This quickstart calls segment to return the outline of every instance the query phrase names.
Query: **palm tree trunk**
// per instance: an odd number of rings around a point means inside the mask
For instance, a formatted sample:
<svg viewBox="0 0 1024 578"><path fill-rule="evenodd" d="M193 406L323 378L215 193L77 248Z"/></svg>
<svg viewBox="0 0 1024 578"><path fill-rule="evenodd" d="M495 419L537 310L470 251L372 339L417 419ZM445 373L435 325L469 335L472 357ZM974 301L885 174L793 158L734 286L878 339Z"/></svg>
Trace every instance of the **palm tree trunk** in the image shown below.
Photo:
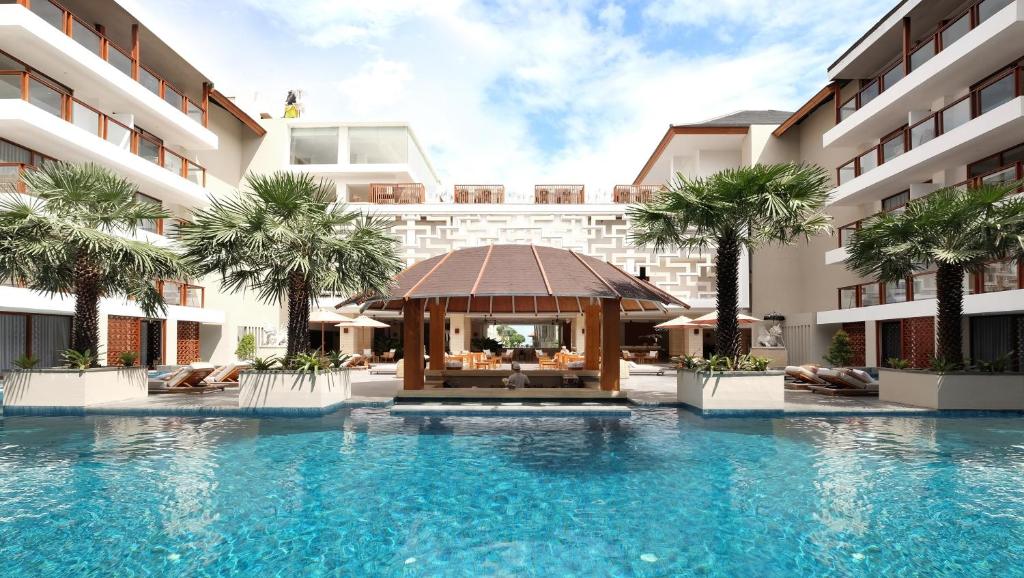
<svg viewBox="0 0 1024 578"><path fill-rule="evenodd" d="M75 295L75 305L72 325L71 348L80 352L89 351L99 357L99 309L101 272L86 255L79 255L76 260L75 267L75 277L73 290Z"/></svg>
<svg viewBox="0 0 1024 578"><path fill-rule="evenodd" d="M310 300L308 285L302 272L293 271L290 275L288 294L288 336L286 358L290 359L298 353L308 352L310 348L309 332Z"/></svg>
<svg viewBox="0 0 1024 578"><path fill-rule="evenodd" d="M937 359L958 364L963 361L962 338L963 281L964 272L963 268L951 265L939 265L936 274L937 294Z"/></svg>
<svg viewBox="0 0 1024 578"><path fill-rule="evenodd" d="M717 354L735 358L740 354L740 331L737 317L738 311L740 244L734 235L726 235L718 240L716 260L717 304L718 321L716 335L716 344Z"/></svg>

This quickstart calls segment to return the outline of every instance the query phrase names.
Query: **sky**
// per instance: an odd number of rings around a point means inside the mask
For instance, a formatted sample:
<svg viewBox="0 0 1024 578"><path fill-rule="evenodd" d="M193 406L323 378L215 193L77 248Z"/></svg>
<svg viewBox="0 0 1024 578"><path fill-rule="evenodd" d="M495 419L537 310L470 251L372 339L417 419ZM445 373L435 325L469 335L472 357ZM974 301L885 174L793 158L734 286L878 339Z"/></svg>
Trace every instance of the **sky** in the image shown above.
<svg viewBox="0 0 1024 578"><path fill-rule="evenodd" d="M137 6L166 41L211 78L222 93L235 97L248 112L280 116L288 89L302 89L306 120L409 121L444 184L505 184L511 190L544 183L586 183L588 190L610 190L614 185L631 183L670 124L686 124L744 109L795 110L827 82L826 67L894 5L896 0L571 0L532 1L519 0L125 0Z"/></svg>

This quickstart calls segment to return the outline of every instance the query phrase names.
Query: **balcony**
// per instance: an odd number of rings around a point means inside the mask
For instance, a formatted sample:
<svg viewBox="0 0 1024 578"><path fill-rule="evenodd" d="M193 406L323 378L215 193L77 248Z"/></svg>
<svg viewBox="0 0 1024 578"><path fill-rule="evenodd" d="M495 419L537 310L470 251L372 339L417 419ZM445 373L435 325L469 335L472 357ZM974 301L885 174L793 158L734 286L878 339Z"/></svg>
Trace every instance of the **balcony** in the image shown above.
<svg viewBox="0 0 1024 578"><path fill-rule="evenodd" d="M536 185L534 193L534 204L583 204L585 201L585 196L584 185Z"/></svg>
<svg viewBox="0 0 1024 578"><path fill-rule="evenodd" d="M908 112L928 109L937 96L955 94L976 79L978 62L1001 63L1011 61L1024 53L1024 0L980 0L951 16L946 23L909 50L905 61L902 56L876 76L864 82L857 94L840 104L837 110L836 125L823 136L824 146L852 146L870 139L896 125L906 122Z"/></svg>
<svg viewBox="0 0 1024 578"><path fill-rule="evenodd" d="M165 302L169 306L179 306L199 308L205 308L205 288L200 286L192 285L185 283L170 281L157 281L157 288L163 297Z"/></svg>
<svg viewBox="0 0 1024 578"><path fill-rule="evenodd" d="M453 191L453 196L455 204L503 204L505 201L505 189L503 185L455 185Z"/></svg>
<svg viewBox="0 0 1024 578"><path fill-rule="evenodd" d="M654 199L658 192L665 190L665 187L661 185L616 185L613 190L613 202L617 204L623 204L646 203Z"/></svg>
<svg viewBox="0 0 1024 578"><path fill-rule="evenodd" d="M369 197L371 203L380 204L421 204L425 202L425 186L420 183L405 183L393 184L371 183L369 186Z"/></svg>
<svg viewBox="0 0 1024 578"><path fill-rule="evenodd" d="M116 44L105 34L52 0L32 0L27 7L16 4L0 4L0 49L23 60L30 60L33 68L49 72L66 82L90 91L90 96L101 97L112 109L131 111L142 124L156 128L177 144L195 149L216 149L218 138L208 127L208 93L204 86L202 98L190 97L139 61L139 46L128 48Z"/></svg>

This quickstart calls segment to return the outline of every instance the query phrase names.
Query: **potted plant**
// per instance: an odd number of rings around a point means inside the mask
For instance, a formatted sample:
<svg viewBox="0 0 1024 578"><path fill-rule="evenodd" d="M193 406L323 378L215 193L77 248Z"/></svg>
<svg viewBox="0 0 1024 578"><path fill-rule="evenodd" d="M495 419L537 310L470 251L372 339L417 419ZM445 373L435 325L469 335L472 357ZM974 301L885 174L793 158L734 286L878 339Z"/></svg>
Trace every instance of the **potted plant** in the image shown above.
<svg viewBox="0 0 1024 578"><path fill-rule="evenodd" d="M323 354L316 350L295 354L287 363L275 357L263 358L257 357L252 360L252 368L241 373L240 382L246 385L239 388L239 407L257 411L278 410L298 411L305 409L316 411L323 411L337 406L349 398L351 394L350 371L342 365L352 355L339 353Z"/></svg>
<svg viewBox="0 0 1024 578"><path fill-rule="evenodd" d="M1024 200L1016 195L1023 183L1016 182L985 184L969 188L947 187L910 202L902 213L884 213L867 220L854 234L848 246L847 267L865 277L873 277L883 282L905 281L912 274L934 268L936 277L936 353L930 367L915 370L898 368L892 364L879 370L879 399L936 409L991 409L1024 410L1024 374L983 372L963 362L963 337L964 275L982 270L991 261L1022 258L1024 237Z"/></svg>
<svg viewBox="0 0 1024 578"><path fill-rule="evenodd" d="M750 355L742 355L734 357L714 355L706 359L690 356L680 357L680 368L677 375L677 401L706 412L743 410L748 411L782 411L784 407L784 371L769 370L770 358Z"/></svg>

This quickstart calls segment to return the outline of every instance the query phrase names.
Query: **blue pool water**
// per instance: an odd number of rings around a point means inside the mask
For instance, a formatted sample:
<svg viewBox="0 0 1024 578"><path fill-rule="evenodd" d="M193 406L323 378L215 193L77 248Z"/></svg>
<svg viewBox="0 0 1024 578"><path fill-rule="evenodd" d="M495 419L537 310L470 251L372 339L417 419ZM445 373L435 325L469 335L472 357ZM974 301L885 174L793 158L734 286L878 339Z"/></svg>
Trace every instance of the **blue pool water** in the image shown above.
<svg viewBox="0 0 1024 578"><path fill-rule="evenodd" d="M446 576L714 576L887 575L1008 576L1024 574L1024 418L893 418L705 419L677 410L637 410L630 419L536 418L399 418L377 409L359 409L314 419L153 418L149 417L7 418L0 419L0 574L15 576L241 575Z"/></svg>

